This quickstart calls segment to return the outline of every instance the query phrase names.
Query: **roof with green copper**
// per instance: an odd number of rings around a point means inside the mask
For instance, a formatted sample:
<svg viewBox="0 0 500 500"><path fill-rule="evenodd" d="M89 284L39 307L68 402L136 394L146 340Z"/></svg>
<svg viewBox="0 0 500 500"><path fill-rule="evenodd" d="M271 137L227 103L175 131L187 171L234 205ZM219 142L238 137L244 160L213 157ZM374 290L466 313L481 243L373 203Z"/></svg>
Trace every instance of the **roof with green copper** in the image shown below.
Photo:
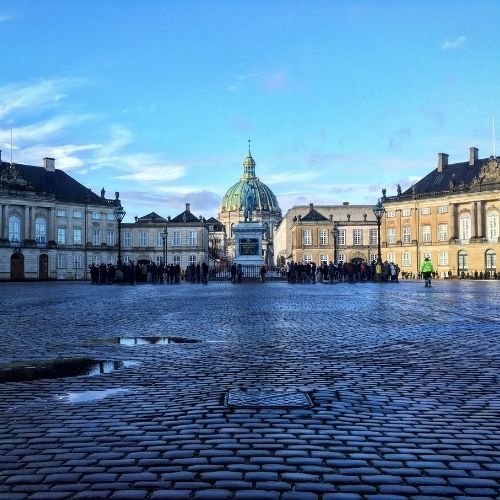
<svg viewBox="0 0 500 500"><path fill-rule="evenodd" d="M239 211L241 204L241 198L244 185L248 182L254 191L257 211L269 211L279 213L281 212L277 199L271 189L256 177L255 172L255 162L249 149L248 154L243 163L244 172L239 181L230 187L223 198L220 211L222 212L229 211Z"/></svg>

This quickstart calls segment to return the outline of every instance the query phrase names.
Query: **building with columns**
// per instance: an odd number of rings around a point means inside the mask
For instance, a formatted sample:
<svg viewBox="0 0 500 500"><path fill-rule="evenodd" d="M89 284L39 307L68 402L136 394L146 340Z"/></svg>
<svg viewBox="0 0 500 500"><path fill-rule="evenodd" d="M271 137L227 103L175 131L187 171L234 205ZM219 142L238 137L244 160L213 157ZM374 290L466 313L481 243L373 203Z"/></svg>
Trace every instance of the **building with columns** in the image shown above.
<svg viewBox="0 0 500 500"><path fill-rule="evenodd" d="M494 276L497 271L497 257L500 251L500 157L491 156L480 160L477 147L470 147L468 161L450 164L448 154L439 153L437 167L405 192L398 191L396 195L388 196L384 188L381 200L386 210L382 222L382 254L384 259L398 261L403 272L418 273L423 259L429 255L440 276L459 276L479 274Z"/></svg>
<svg viewBox="0 0 500 500"><path fill-rule="evenodd" d="M115 193L115 199L107 199L103 188L100 197L64 172L55 168L55 159L43 158L43 167L2 162L0 153L0 280L49 279L86 279L89 264L116 263L117 253L117 223L114 216L114 209L120 205L119 194Z"/></svg>
<svg viewBox="0 0 500 500"><path fill-rule="evenodd" d="M350 205L348 201L340 205L296 205L289 209L278 225L275 234L275 264L283 265L287 262L313 262L318 265L324 262L335 262L335 249L337 262L347 262L358 260L370 262L377 258L378 248L377 224L371 205ZM337 229L337 241L335 242L333 235L334 225Z"/></svg>

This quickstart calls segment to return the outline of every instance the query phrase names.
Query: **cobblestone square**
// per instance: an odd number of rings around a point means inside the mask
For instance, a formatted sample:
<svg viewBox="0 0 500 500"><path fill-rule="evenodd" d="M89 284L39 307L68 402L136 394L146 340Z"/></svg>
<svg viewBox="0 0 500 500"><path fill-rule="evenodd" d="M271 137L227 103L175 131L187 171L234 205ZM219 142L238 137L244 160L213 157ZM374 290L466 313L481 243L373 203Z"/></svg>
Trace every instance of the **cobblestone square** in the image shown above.
<svg viewBox="0 0 500 500"><path fill-rule="evenodd" d="M105 499L369 499L500 498L500 288L498 282L436 281L430 289L417 282L290 285L282 282L157 285L92 285L83 282L7 283L0 284L0 362L3 367L15 362L32 363L59 358L122 362L105 374L0 383L0 499L100 498ZM313 404L309 407L229 406L225 398L230 391L276 391L306 394ZM116 342L117 337L179 338L176 342Z"/></svg>

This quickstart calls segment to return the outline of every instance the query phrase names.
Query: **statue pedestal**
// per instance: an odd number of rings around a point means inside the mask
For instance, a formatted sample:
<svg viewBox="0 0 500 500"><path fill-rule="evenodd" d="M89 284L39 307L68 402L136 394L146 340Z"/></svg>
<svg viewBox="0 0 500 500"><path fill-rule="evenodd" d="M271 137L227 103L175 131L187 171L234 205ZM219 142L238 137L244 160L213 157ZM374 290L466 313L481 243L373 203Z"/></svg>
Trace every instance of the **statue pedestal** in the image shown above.
<svg viewBox="0 0 500 500"><path fill-rule="evenodd" d="M235 254L234 263L244 265L257 265L262 266L264 263L264 258L262 254L262 238L265 230L262 224L257 222L242 222L235 225L233 229L235 244Z"/></svg>

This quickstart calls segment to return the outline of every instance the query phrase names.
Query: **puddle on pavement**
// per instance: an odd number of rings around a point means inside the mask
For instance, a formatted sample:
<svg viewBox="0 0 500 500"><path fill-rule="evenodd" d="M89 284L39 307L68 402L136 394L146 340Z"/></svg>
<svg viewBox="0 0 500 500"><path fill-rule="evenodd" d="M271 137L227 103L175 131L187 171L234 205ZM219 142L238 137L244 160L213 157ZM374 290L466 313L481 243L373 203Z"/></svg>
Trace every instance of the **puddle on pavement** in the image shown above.
<svg viewBox="0 0 500 500"><path fill-rule="evenodd" d="M135 366L140 363L132 361L107 361L84 358L61 358L56 360L18 362L5 365L0 365L0 383L32 381L42 379L51 379L82 376L94 376L109 373L124 368Z"/></svg>
<svg viewBox="0 0 500 500"><path fill-rule="evenodd" d="M121 388L116 388L114 389L97 390L93 390L78 392L70 392L64 395L57 396L57 400L67 403L83 403L88 402L99 401L105 398L115 395L130 391L129 389Z"/></svg>
<svg viewBox="0 0 500 500"><path fill-rule="evenodd" d="M198 343L202 341L195 339L182 337L170 336L155 337L155 336L142 336L137 337L114 337L102 339L91 339L84 342L89 345L105 345L114 344L127 346L148 345L164 345L171 344L194 343Z"/></svg>

